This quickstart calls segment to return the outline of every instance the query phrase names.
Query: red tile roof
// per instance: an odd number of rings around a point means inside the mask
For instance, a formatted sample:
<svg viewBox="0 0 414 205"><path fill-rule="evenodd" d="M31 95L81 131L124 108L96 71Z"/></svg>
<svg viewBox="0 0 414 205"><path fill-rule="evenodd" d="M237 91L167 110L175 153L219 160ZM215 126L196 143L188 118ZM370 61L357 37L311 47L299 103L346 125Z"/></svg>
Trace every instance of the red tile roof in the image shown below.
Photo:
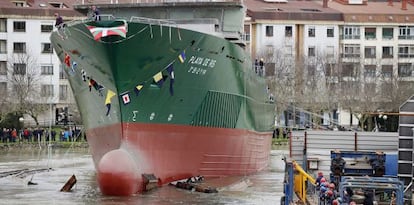
<svg viewBox="0 0 414 205"><path fill-rule="evenodd" d="M24 7L16 6L13 2L15 0L0 0L0 16L4 15L37 16L41 17L46 16L53 16L53 14L57 12L61 14L61 16L78 17L85 16L79 12L74 10L72 5L78 0L26 0L28 6ZM50 3L62 3L66 6L63 8L59 8L55 7Z"/></svg>

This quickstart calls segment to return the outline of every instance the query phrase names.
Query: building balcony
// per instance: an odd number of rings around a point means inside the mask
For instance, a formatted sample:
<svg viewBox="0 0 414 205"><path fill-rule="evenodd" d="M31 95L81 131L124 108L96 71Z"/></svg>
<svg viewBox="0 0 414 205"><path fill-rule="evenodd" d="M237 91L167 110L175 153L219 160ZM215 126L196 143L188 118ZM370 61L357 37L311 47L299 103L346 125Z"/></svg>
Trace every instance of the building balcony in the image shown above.
<svg viewBox="0 0 414 205"><path fill-rule="evenodd" d="M413 40L414 39L414 35L401 35L397 37L399 38L397 39L402 40Z"/></svg>
<svg viewBox="0 0 414 205"><path fill-rule="evenodd" d="M345 54L341 54L341 57L344 58L358 58L359 59L361 55L362 54L356 53L347 53Z"/></svg>
<svg viewBox="0 0 414 205"><path fill-rule="evenodd" d="M340 35L340 39L343 40L357 40L361 39L361 36L359 35Z"/></svg>

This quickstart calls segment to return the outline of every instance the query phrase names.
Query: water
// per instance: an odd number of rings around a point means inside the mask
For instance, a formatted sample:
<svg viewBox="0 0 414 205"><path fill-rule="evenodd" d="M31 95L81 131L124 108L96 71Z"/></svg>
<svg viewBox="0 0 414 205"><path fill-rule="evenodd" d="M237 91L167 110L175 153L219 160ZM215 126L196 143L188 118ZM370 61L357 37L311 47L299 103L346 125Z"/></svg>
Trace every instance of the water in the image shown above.
<svg viewBox="0 0 414 205"><path fill-rule="evenodd" d="M147 204L163 205L188 204L253 204L268 205L280 204L280 199L283 194L283 176L284 162L281 160L283 155L287 154L287 150L274 150L271 154L271 162L268 169L257 174L247 177L252 185L237 191L224 191L217 193L210 194L178 189L174 187L166 185L150 192L134 196L126 197L121 197L105 196L100 193L96 180L96 176L95 171L89 151L83 148L71 149L43 149L33 148L31 149L4 151L0 151L0 172L22 169L26 168L31 169L52 168L53 170L29 175L23 178L12 176L0 178L0 204L95 204L112 205ZM60 192L60 190L73 174L77 177L77 182L70 192ZM29 180L38 185L28 185Z"/></svg>

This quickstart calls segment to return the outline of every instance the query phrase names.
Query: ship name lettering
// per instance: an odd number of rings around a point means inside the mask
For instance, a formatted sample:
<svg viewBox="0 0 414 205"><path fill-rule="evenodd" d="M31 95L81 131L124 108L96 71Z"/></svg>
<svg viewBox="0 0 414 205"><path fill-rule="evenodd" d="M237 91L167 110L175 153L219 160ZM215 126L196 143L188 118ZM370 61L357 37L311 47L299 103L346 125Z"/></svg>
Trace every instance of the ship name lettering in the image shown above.
<svg viewBox="0 0 414 205"><path fill-rule="evenodd" d="M198 75L205 75L207 71L208 70L197 67L191 66L189 70L187 71L190 73Z"/></svg>
<svg viewBox="0 0 414 205"><path fill-rule="evenodd" d="M214 68L216 63L216 60L210 58L206 58L197 56L191 56L188 62L190 64L196 65L200 65L206 67Z"/></svg>
<svg viewBox="0 0 414 205"><path fill-rule="evenodd" d="M133 110L133 116L132 121L135 122L136 120L136 119L138 112L137 110Z"/></svg>
<svg viewBox="0 0 414 205"><path fill-rule="evenodd" d="M217 61L212 59L209 63L208 67L213 68L215 67L216 62Z"/></svg>

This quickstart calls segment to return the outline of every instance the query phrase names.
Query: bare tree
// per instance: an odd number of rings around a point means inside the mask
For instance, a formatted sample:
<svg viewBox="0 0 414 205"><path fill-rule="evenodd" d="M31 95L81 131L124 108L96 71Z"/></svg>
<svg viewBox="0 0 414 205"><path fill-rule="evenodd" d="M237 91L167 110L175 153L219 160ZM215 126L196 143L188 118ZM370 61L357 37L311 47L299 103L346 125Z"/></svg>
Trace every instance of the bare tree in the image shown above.
<svg viewBox="0 0 414 205"><path fill-rule="evenodd" d="M336 74L333 70L333 58L323 53L319 53L314 56L307 56L303 57L304 61L300 64L304 66L301 70L305 71L304 72L303 79L304 85L299 96L297 98L301 106L302 107L307 110L309 114L312 118L312 124L317 126L321 125L322 119L324 118L323 114L328 112L329 116L329 125L332 126L336 123L333 120L332 111L337 108L338 102L336 97L337 93L335 89L337 81L335 80Z"/></svg>
<svg viewBox="0 0 414 205"><path fill-rule="evenodd" d="M37 59L27 51L26 53L22 53L12 54L8 61L8 79L11 85L11 91L10 95L11 103L14 107L15 111L21 114L27 114L31 116L35 121L38 126L38 116L49 108L39 99L42 99L40 93L40 81L41 83L40 69L38 68Z"/></svg>
<svg viewBox="0 0 414 205"><path fill-rule="evenodd" d="M280 118L288 108L289 105L294 102L293 95L294 73L293 66L293 59L291 55L286 53L280 48L275 48L271 47L269 48L260 50L257 55L263 57L265 63L266 73L269 91L271 95L274 99L276 116L276 123L282 127L285 125L281 125L281 120Z"/></svg>

